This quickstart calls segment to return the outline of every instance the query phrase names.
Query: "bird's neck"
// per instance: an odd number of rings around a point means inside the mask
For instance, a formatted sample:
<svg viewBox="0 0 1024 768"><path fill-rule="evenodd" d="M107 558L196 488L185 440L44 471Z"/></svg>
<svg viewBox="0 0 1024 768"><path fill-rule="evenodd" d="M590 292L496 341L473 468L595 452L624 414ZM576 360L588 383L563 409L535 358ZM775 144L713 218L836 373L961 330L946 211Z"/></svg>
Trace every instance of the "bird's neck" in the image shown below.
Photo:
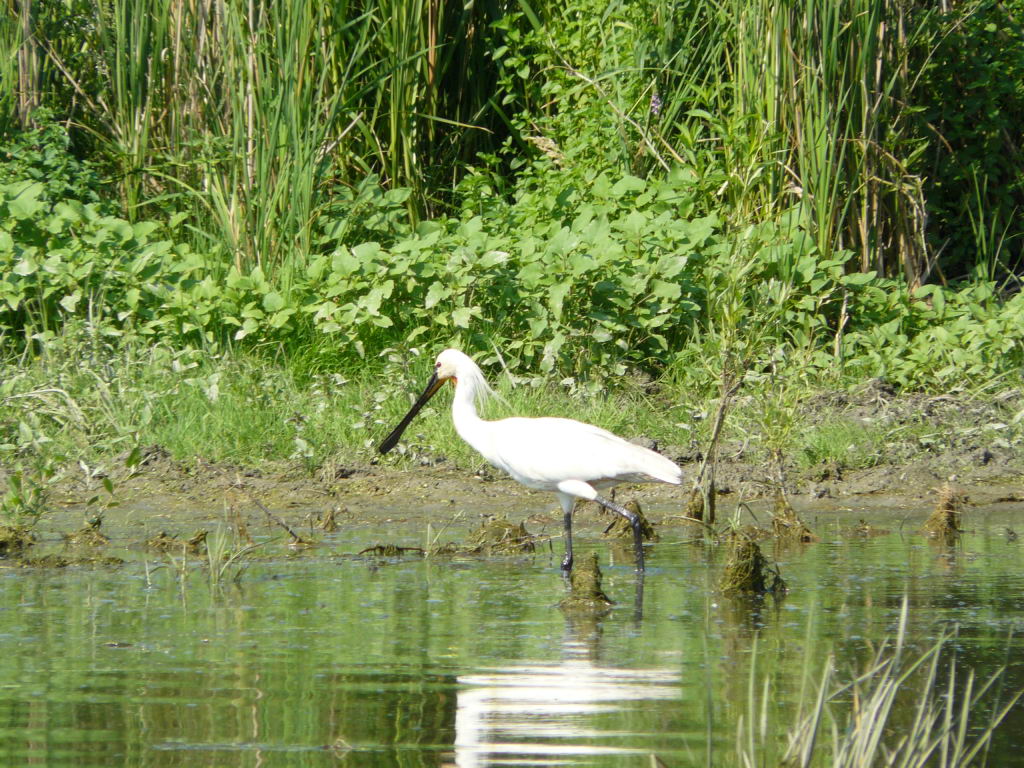
<svg viewBox="0 0 1024 768"><path fill-rule="evenodd" d="M484 429L485 421L478 416L473 388L470 384L456 383L454 396L452 404L452 417L456 430L462 439L469 444L479 452L484 452L486 434Z"/></svg>

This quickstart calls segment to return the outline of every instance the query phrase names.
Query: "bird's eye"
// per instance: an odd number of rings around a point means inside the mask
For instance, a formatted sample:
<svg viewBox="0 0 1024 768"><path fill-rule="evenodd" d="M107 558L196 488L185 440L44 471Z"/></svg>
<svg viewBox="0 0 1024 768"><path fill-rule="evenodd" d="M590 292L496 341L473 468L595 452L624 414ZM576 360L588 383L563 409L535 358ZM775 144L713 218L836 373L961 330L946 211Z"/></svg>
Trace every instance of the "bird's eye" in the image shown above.
<svg viewBox="0 0 1024 768"><path fill-rule="evenodd" d="M440 362L436 362L435 365L435 369L438 370L441 368L441 364Z"/></svg>

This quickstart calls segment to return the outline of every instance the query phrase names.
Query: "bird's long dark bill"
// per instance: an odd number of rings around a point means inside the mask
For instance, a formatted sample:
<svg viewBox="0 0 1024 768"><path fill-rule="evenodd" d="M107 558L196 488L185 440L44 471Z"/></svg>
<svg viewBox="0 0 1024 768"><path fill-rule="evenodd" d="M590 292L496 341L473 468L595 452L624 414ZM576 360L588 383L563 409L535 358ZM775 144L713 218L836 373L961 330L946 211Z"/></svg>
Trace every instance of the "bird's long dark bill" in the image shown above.
<svg viewBox="0 0 1024 768"><path fill-rule="evenodd" d="M378 449L380 454L386 454L397 444L408 425L421 409L445 382L447 379L439 379L434 373L422 394L409 411L389 435L383 440Z"/></svg>

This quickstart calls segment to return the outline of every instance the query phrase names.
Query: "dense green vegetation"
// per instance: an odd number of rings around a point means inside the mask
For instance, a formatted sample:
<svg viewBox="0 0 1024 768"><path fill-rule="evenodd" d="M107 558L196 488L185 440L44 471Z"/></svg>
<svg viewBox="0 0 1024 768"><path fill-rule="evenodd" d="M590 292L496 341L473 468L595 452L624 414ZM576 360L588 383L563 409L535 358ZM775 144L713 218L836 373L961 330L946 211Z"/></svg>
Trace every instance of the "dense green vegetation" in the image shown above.
<svg viewBox="0 0 1024 768"><path fill-rule="evenodd" d="M1019 291L1024 165L1017 128L1024 116L1023 2L972 0L947 8L907 0L611 2L445 4L426 2L195 4L149 0L23 0L6 5L0 25L0 332L0 448L26 462L55 440L74 455L150 440L221 458L352 455L372 444L372 425L419 372L409 362L448 344L466 348L511 386L553 382L596 417L625 413L600 402L606 394L643 399L650 376L663 381L653 433L669 437L729 374L742 373L761 404L792 402L795 392L878 377L901 389L994 392L1018 385L1024 359L1024 300ZM236 426L216 423L221 391L237 397ZM545 400L535 386L512 401L525 409ZM318 427L281 426L291 408ZM255 418L248 399L268 406Z"/></svg>

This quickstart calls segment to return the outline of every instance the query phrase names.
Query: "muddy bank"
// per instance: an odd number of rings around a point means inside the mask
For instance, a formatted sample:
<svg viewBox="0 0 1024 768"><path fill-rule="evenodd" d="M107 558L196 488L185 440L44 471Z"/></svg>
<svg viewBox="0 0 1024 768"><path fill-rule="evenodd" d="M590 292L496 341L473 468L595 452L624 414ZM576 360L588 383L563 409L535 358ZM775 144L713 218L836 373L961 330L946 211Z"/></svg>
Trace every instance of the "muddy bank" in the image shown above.
<svg viewBox="0 0 1024 768"><path fill-rule="evenodd" d="M280 522L301 532L323 532L327 518L336 529L376 529L388 541L428 529L436 540L462 539L483 520L500 517L524 522L532 535L557 537L561 530L561 514L553 495L528 490L487 467L463 468L441 466L401 469L370 465L346 469L343 477L316 477L293 466L246 468L197 462L190 464L159 456L131 473L112 476L114 497L100 490L105 534L144 541L162 533L187 539L197 531L244 518L252 530L281 535ZM1024 508L1024 474L1018 461L973 461L970 455L922 456L902 464L881 466L826 478L809 473L789 475L789 499L798 512L820 523L854 512L871 522L872 511L919 510L922 522L947 481L966 492L972 506L1002 504ZM766 467L740 460L725 460L716 471L718 517L725 520L739 504L766 517L776 495ZM688 462L682 488L658 484L618 486L619 501L637 500L656 527L682 524L683 508L697 465ZM97 495L96 483L73 477L65 479L53 495L53 512L44 517L38 528L66 533L81 528L83 517L96 510L86 502ZM583 534L599 537L613 519L589 502L577 508L577 521ZM263 507L279 519L278 524L268 517Z"/></svg>
<svg viewBox="0 0 1024 768"><path fill-rule="evenodd" d="M99 512L103 518L103 533L116 539L146 541L161 534L183 540L220 525L249 527L252 531L292 537L341 530L380 531L383 542L414 538L417 546L428 532L435 544L462 539L485 520L499 518L525 522L530 535L552 538L561 534L561 515L553 495L527 490L482 462L456 467L438 458L421 467L402 469L374 462L345 465L329 462L312 473L301 464L271 464L253 467L175 460L158 446L148 446L132 469L114 458L109 473L91 477L69 466L51 490L49 510L37 527L44 538L70 534ZM882 388L869 386L858 395L824 394L803 404L807 423L849 422L884 423L896 435L904 424L915 437L878 446L877 466L855 470L828 463L809 467L785 466L786 497L812 527L851 514L873 524L872 515L906 510L925 519L946 483L964 491L971 506L1001 505L1024 510L1024 460L1018 446L991 429L1006 412L1006 404L963 401L950 396L895 398ZM777 495L776 469L767 465L753 438L723 443L715 477L718 520L726 519L739 507L766 518ZM618 486L619 503L637 500L656 527L683 525L684 506L701 459L700 446L656 446L684 468L684 486L648 485ZM580 504L576 518L582 534L599 537L612 520L594 504ZM103 488L105 480L111 484L113 497Z"/></svg>

